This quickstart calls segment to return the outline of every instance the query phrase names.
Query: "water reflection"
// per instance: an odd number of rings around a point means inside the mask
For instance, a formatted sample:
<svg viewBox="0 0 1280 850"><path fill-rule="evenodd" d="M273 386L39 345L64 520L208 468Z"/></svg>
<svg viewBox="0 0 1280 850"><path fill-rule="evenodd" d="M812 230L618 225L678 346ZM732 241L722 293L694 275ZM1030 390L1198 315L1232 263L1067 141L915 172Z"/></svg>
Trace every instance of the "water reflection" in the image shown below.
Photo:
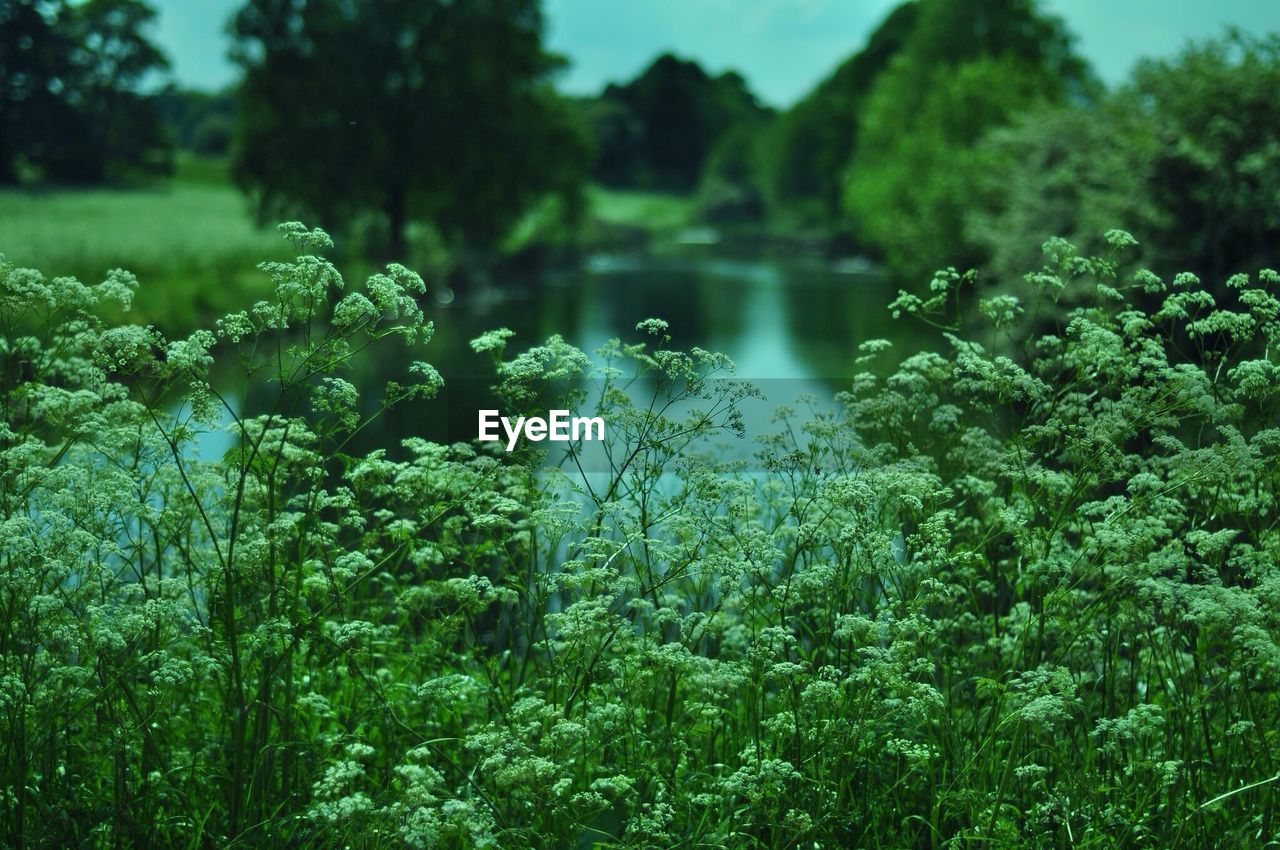
<svg viewBox="0 0 1280 850"><path fill-rule="evenodd" d="M634 323L651 316L668 320L675 347L699 346L728 354L738 365L741 377L765 379L813 379L832 384L850 376L857 345L866 339L902 331L887 326L887 305L896 294L884 278L870 273L846 274L817 259L797 261L723 258L709 255L652 259L616 258L592 263L566 287L581 294L586 305L579 325L566 337L588 349L614 336L634 338Z"/></svg>
<svg viewBox="0 0 1280 850"><path fill-rule="evenodd" d="M725 353L736 362L738 378L759 381L769 394L767 412L805 392L828 399L851 378L858 344L872 337L890 337L904 343L906 327L890 321L886 308L895 292L883 278L869 273L844 273L816 259L799 261L744 259L705 254L665 257L596 257L580 271L484 293L461 293L449 304L434 303L428 310L437 334L424 351L391 351L356 359L347 378L361 388L378 388L389 380L406 381L409 362L425 358L445 375L447 390L439 399L411 404L362 433L354 450L384 447L393 452L405 436L420 436L441 441L470 440L475 436L477 408L495 406L486 388L493 380L492 364L469 348L469 341L487 330L505 326L516 332L508 347L509 354L537 345L556 333L590 354L615 336L628 343L641 340L635 324L651 316L669 321L673 348L699 347ZM249 387L247 402L252 408L270 396L270 387ZM372 390L364 401L370 413L379 401ZM751 416L767 422L765 407Z"/></svg>

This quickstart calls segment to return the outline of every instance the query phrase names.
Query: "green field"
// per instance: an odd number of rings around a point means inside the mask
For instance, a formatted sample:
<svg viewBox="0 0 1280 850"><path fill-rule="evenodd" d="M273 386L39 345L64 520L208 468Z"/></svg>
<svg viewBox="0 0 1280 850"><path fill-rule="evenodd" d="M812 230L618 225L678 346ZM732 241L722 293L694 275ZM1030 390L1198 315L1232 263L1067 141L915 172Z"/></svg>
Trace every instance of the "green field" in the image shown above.
<svg viewBox="0 0 1280 850"><path fill-rule="evenodd" d="M240 307L266 294L268 281L255 267L261 260L288 258L288 248L271 227L257 226L245 197L231 184L223 161L187 157L181 160L175 177L146 187L0 191L0 252L17 265L38 268L47 275L71 275L95 283L111 268L122 267L136 273L147 295L134 304L133 321L156 323L173 332L184 332L206 319ZM662 232L681 228L690 222L694 203L690 197L657 193L620 191L594 187L589 190L592 217L607 224Z"/></svg>
<svg viewBox="0 0 1280 850"><path fill-rule="evenodd" d="M671 230L689 225L693 218L695 202L692 196L654 192L616 190L593 185L588 192L593 217L602 222L616 225L633 226L656 231Z"/></svg>
<svg viewBox="0 0 1280 850"><path fill-rule="evenodd" d="M135 319L182 330L215 313L232 308L266 292L266 279L254 266L263 259L288 257L287 247L272 229L256 227L245 199L218 170L216 162L185 163L174 179L143 188L107 189L6 190L0 193L0 252L16 264L41 269L46 275L72 275L93 283L114 267L124 267L137 275L147 295L134 304Z"/></svg>

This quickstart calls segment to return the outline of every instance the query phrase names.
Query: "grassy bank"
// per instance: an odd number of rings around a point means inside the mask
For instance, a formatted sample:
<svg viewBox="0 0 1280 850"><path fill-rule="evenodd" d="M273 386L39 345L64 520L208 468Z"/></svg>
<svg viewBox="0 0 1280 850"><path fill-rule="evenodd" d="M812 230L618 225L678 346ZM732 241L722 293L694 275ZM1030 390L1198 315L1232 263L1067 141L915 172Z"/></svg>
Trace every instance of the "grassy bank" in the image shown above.
<svg viewBox="0 0 1280 850"><path fill-rule="evenodd" d="M258 227L242 194L232 185L224 160L185 156L173 178L143 187L103 188L12 189L0 191L0 252L19 265L40 268L48 275L70 275L95 283L111 268L128 267L146 286L148 297L134 307L133 319L183 331L214 315L243 306L263 296L268 282L254 267L264 258L284 258L286 248L272 228ZM671 234L692 222L694 202L691 197L657 193L622 191L593 186L587 191L595 227L638 234Z"/></svg>
<svg viewBox="0 0 1280 850"><path fill-rule="evenodd" d="M688 226L693 221L695 204L694 196L662 193L611 189L599 186L592 186L588 193L593 219L611 225L634 227L654 231L668 231Z"/></svg>
<svg viewBox="0 0 1280 850"><path fill-rule="evenodd" d="M262 296L267 290L265 277L254 268L264 258L287 256L286 247L272 228L257 227L242 196L229 181L225 165L216 160L183 160L174 179L143 187L123 188L8 190L0 193L0 251L16 264L39 268L49 275L73 275L87 282L99 281L108 269L126 266L146 285L147 298L134 306L136 320L183 328Z"/></svg>

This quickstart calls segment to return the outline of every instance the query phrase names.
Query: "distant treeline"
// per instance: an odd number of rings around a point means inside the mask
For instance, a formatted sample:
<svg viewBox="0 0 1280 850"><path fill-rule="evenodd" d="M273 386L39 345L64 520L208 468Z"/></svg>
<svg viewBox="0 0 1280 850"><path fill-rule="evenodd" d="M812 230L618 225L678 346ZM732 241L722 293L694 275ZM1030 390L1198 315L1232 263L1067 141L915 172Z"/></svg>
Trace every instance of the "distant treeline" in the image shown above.
<svg viewBox="0 0 1280 850"><path fill-rule="evenodd" d="M726 177L732 194L722 199L718 212L756 219L764 212L753 183L754 168L749 158L750 136L766 127L775 115L750 92L744 77L731 71L713 77L696 63L665 53L634 79L624 84L609 84L599 97L581 101L594 143L593 178L605 186L688 193L718 177Z"/></svg>
<svg viewBox="0 0 1280 850"><path fill-rule="evenodd" d="M234 87L215 93L170 86L158 95L156 100L159 117L167 132L167 139L179 148L207 156L220 156L229 153L235 126L237 99Z"/></svg>
<svg viewBox="0 0 1280 850"><path fill-rule="evenodd" d="M140 83L166 66L164 57L143 34L154 13L142 0L21 0L0 21L0 181L94 181L134 171L164 170L173 146L232 155L234 175L266 218L300 214L342 230L346 223L373 217L393 252L402 249L409 222L416 222L454 249L489 251L517 227L564 235L581 219L583 184L692 195L703 222L838 237L841 246L872 255L902 280L921 285L939 267L980 268L1006 277L1036 261L1027 248L1064 234L1087 252L1103 250L1092 235L1122 225L1140 237L1144 262L1178 261L1211 281L1268 262L1280 233L1280 39L1231 32L1163 60L1144 61L1124 84L1110 91L1091 73L1061 21L1040 11L1035 0L908 0L890 12L865 42L798 103L780 112L761 104L737 72L711 74L691 60L663 54L632 80L608 85L597 97L568 99L554 91L554 74L565 62L544 49L540 2L432 1L405 7L389 0L246 3L232 23L233 56L244 72L243 83L218 95L168 89L144 96Z"/></svg>
<svg viewBox="0 0 1280 850"><path fill-rule="evenodd" d="M1110 92L1093 75L1061 21L1041 13L1031 0L912 0L895 8L856 52L795 105L775 115L763 110L733 73L712 78L691 63L664 56L632 82L610 88L587 106L596 141L595 179L618 187L698 189L703 216L712 222L754 217L769 227L844 234L846 243L875 256L905 282L923 286L935 270L948 266L983 269L1005 279L1039 263L1035 248L1052 236L1067 236L1086 251L1102 253L1101 233L1121 224L1141 236L1143 261L1162 266L1177 259L1216 287L1238 270L1276 263L1275 246L1280 235L1280 131L1280 39L1233 33L1190 47L1174 58L1140 62L1130 79ZM683 115L688 103L704 105L695 117ZM681 105L670 112L654 100Z"/></svg>

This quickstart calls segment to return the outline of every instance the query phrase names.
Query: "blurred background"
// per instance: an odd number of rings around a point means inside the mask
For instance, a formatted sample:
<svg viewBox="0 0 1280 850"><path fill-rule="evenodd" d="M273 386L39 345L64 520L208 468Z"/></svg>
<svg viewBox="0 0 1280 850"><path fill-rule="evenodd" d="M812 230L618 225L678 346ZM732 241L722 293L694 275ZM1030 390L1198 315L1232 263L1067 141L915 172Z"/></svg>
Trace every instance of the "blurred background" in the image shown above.
<svg viewBox="0 0 1280 850"><path fill-rule="evenodd" d="M254 265L286 250L271 225L294 217L332 232L341 268L359 276L394 258L425 277L439 334L431 355L447 376L468 370L467 341L485 328L508 325L527 346L557 332L588 350L652 315L669 319L676 342L724 351L739 361L742 376L835 383L853 374L857 344L875 336L910 343L910 328L889 325L885 308L900 288L925 293L935 268L978 269L980 287L998 288L1041 266L1040 244L1055 234L1098 252L1106 228L1127 228L1141 241L1140 259L1162 274L1192 270L1212 289L1232 273L1273 264L1280 227L1280 24L1276 0L1053 0L864 0L653 0L644 3L514 0L0 0L0 249L12 262L95 281L115 265L135 271L144 289L131 317L176 336L263 296L269 281ZM380 376L395 366L371 362L360 367Z"/></svg>

